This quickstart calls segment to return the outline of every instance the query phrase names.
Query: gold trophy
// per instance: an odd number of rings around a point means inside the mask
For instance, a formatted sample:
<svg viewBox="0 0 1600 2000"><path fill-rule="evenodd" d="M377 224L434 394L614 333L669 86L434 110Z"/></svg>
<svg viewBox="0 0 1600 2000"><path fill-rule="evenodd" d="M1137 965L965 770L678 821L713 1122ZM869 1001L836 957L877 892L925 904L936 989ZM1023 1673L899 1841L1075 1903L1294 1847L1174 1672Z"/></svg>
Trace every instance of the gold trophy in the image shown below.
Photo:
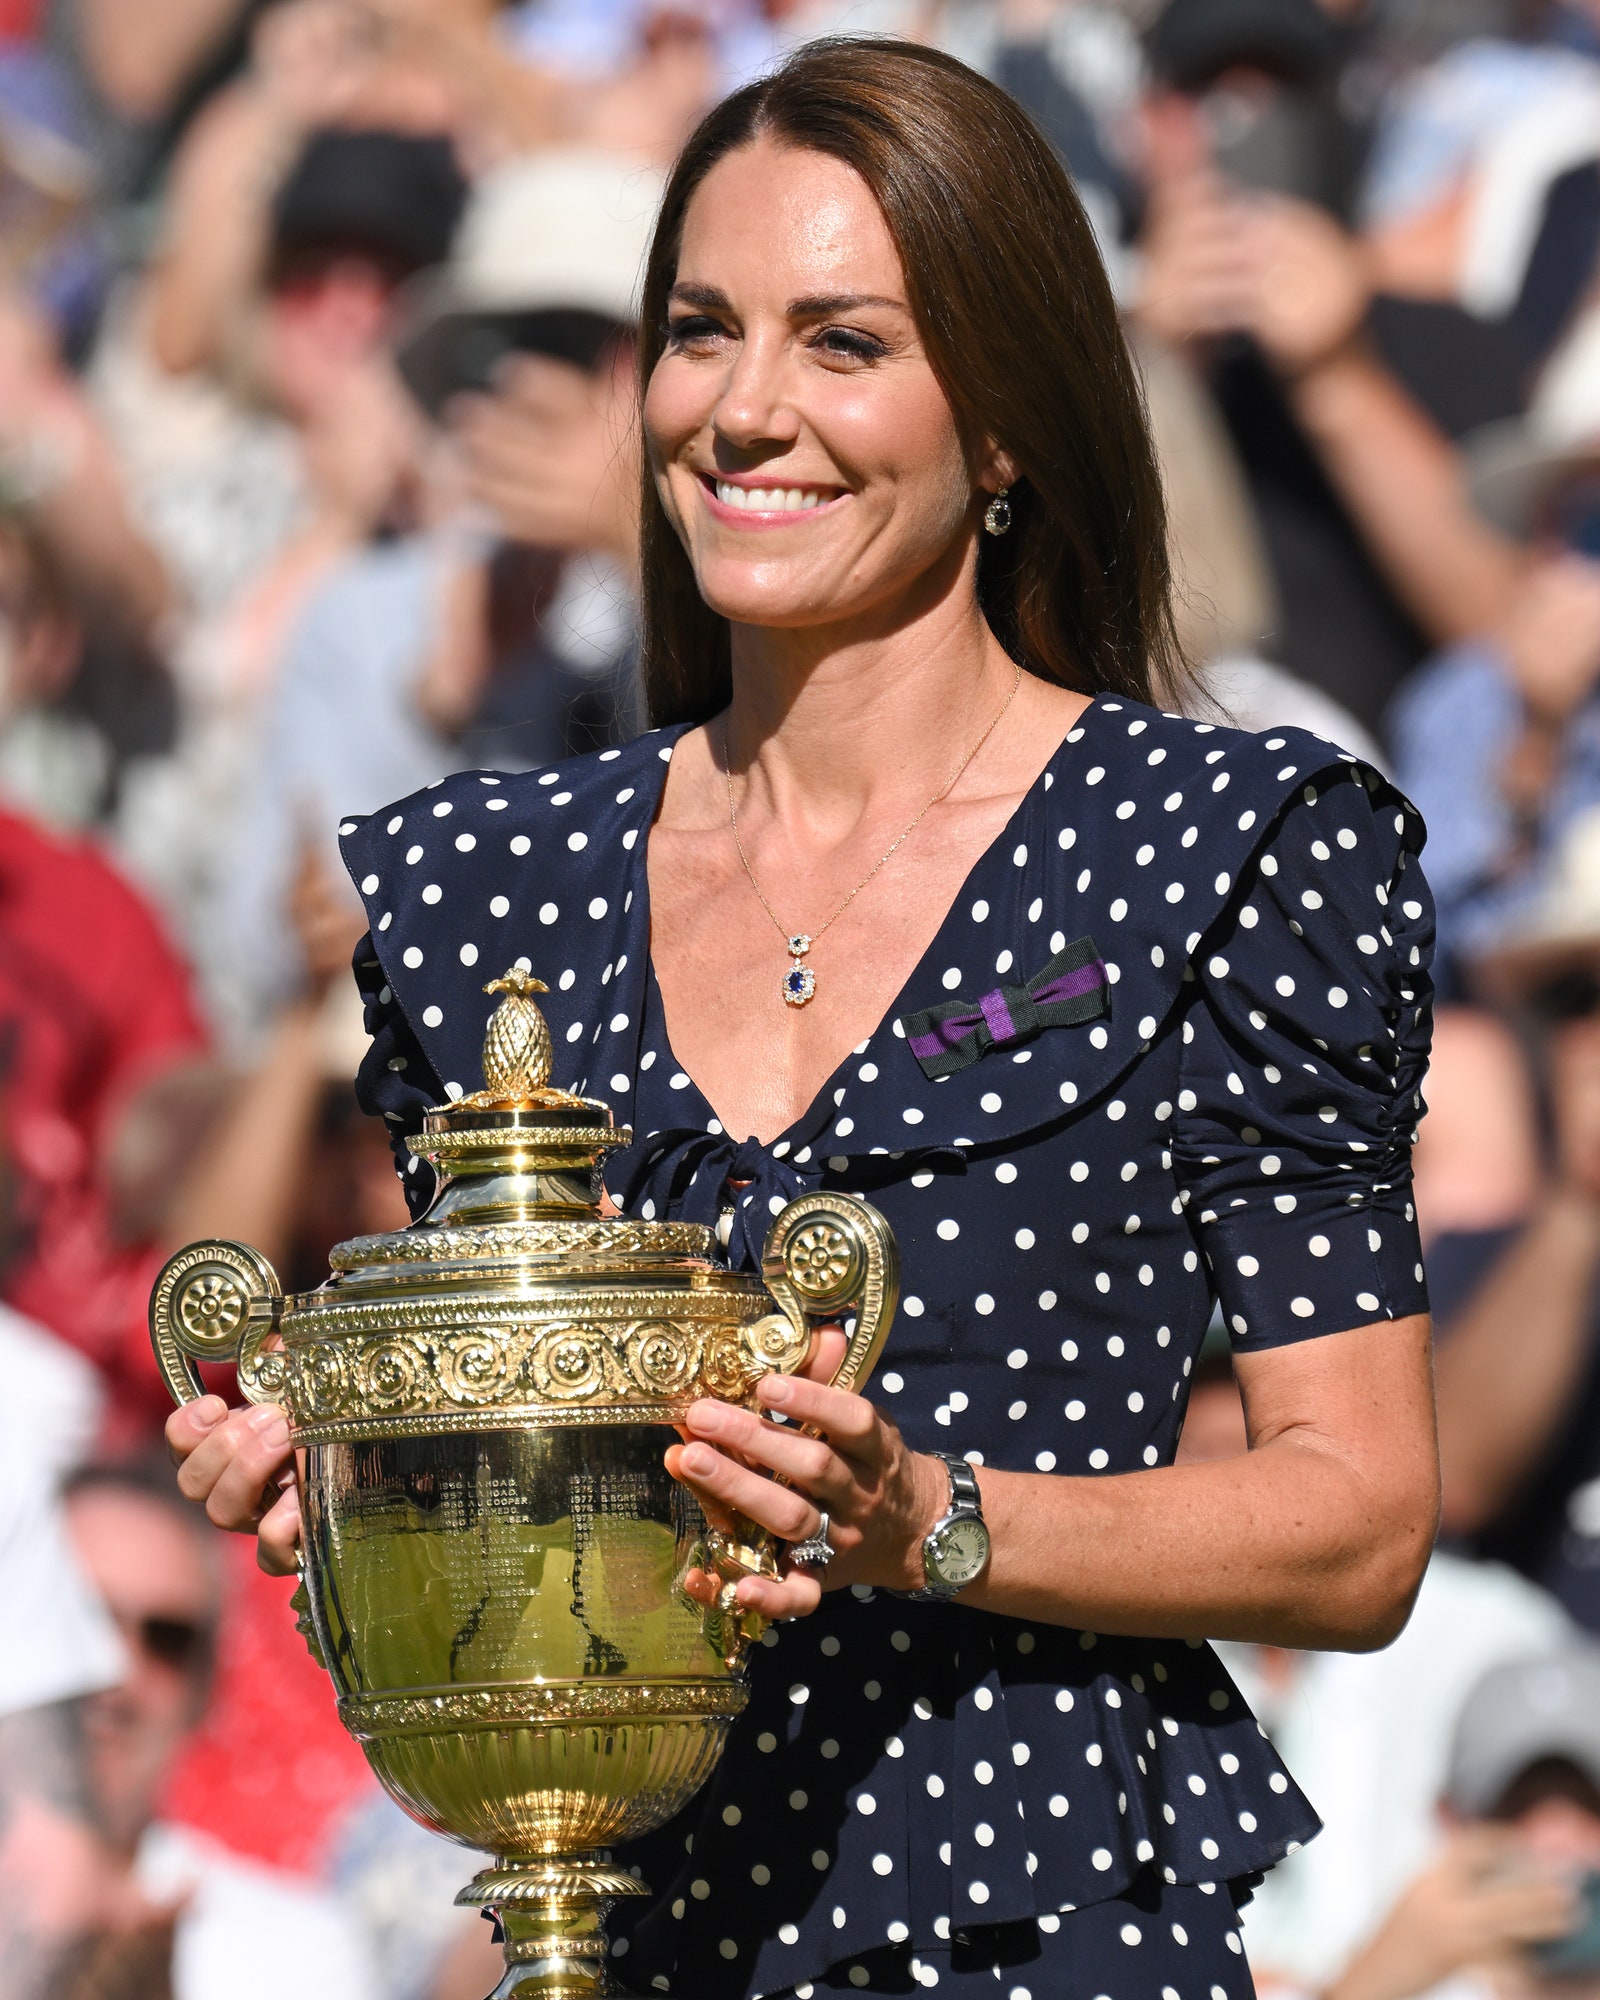
<svg viewBox="0 0 1600 2000"><path fill-rule="evenodd" d="M843 1194L815 1193L788 1203L766 1237L762 1282L714 1262L713 1231L698 1225L602 1218L596 1162L629 1139L605 1103L549 1088L551 1043L530 976L514 969L486 990L501 993L484 1045L485 1090L427 1114L409 1148L434 1167L440 1190L423 1221L335 1247L330 1280L313 1292L284 1296L267 1261L238 1242L196 1242L167 1261L151 1294L150 1334L166 1383L180 1403L204 1393L194 1361L234 1360L245 1397L286 1407L295 1448L303 1524L300 1628L336 1686L340 1713L390 1796L426 1827L496 1858L456 1899L500 1918L508 1968L493 2000L590 2000L609 1992L603 1919L610 1902L647 1891L607 1853L612 1843L664 1824L706 1780L747 1697L742 1665L762 1621L736 1606L737 1579L775 1566L770 1537L751 1527L719 1535L662 1463L675 1424L698 1396L748 1403L762 1374L800 1368L822 1323L844 1321L849 1341L836 1383L862 1388L885 1342L898 1292L895 1240L876 1210ZM702 1608L683 1587L696 1567L718 1580L717 1603Z"/></svg>

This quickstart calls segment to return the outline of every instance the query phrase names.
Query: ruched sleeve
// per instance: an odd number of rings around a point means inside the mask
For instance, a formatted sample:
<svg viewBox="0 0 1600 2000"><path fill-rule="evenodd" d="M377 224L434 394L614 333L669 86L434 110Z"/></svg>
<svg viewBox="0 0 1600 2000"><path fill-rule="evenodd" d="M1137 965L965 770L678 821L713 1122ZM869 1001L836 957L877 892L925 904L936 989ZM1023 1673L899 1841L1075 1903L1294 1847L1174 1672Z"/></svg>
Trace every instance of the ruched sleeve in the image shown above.
<svg viewBox="0 0 1600 2000"><path fill-rule="evenodd" d="M1195 950L1173 1127L1175 1171L1236 1349L1253 1350L1425 1311L1426 1296L1409 1167L1431 1029L1433 905L1417 859L1424 836L1420 818L1404 798L1365 766L1332 770L1294 794L1247 863L1224 912Z"/></svg>

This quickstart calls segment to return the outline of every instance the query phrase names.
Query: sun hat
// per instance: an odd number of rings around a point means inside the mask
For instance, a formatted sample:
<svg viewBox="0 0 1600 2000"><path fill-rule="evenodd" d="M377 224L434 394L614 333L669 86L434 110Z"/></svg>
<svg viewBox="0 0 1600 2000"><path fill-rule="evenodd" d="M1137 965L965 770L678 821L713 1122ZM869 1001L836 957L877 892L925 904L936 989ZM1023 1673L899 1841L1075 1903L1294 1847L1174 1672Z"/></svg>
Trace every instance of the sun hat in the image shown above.
<svg viewBox="0 0 1600 2000"><path fill-rule="evenodd" d="M660 170L629 155L591 149L554 149L505 163L480 179L472 194L447 263L415 282L408 292L396 354L402 375L423 406L432 410L462 386L485 385L494 358L516 347L532 345L584 363L587 342L636 323L644 265L664 181ZM538 314L557 323L555 346L527 333L526 322Z"/></svg>
<svg viewBox="0 0 1600 2000"><path fill-rule="evenodd" d="M1578 1639L1544 1655L1501 1664L1489 1670L1473 1685L1457 1720L1447 1770L1445 1800L1460 1817L1475 1818L1492 1811L1519 1777L1537 1763L1556 1759L1573 1765L1600 1791L1600 1646Z"/></svg>
<svg viewBox="0 0 1600 2000"><path fill-rule="evenodd" d="M1541 509L1554 490L1578 473L1600 468L1600 309L1591 309L1582 316L1547 365L1526 416L1486 425L1467 439L1464 447L1470 495L1479 512L1508 534L1525 540L1536 530Z"/></svg>

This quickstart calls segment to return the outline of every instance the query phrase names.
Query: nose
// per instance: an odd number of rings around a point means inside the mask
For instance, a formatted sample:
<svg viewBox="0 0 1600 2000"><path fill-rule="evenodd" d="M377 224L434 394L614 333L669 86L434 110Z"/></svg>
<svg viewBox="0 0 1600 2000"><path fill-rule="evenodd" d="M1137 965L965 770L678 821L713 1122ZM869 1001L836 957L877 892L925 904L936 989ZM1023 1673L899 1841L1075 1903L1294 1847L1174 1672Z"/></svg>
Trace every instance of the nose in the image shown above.
<svg viewBox="0 0 1600 2000"><path fill-rule="evenodd" d="M799 434L800 420L792 399L786 342L781 338L749 333L740 345L712 418L717 440L743 455L776 444L792 444Z"/></svg>

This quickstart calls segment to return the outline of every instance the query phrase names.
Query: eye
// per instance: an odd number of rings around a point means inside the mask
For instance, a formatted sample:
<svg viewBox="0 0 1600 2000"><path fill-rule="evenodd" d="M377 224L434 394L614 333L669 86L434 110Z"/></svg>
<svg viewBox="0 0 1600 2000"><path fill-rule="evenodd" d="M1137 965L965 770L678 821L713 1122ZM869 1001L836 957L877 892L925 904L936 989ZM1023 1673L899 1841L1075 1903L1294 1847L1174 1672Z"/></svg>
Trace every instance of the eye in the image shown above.
<svg viewBox="0 0 1600 2000"><path fill-rule="evenodd" d="M826 359L859 363L871 363L883 357L889 350L883 341L862 330L839 326L820 328L812 337L811 346Z"/></svg>
<svg viewBox="0 0 1600 2000"><path fill-rule="evenodd" d="M667 327L667 339L669 346L679 351L703 349L726 335L726 330L718 321L705 314L686 314L669 320Z"/></svg>

